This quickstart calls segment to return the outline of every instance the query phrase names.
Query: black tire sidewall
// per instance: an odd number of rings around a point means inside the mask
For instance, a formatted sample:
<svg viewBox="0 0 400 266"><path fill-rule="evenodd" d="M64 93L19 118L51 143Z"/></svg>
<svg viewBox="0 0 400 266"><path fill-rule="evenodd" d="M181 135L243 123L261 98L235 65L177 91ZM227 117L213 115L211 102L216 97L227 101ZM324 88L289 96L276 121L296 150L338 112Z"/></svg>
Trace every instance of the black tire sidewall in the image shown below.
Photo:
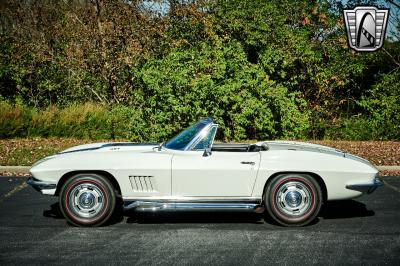
<svg viewBox="0 0 400 266"><path fill-rule="evenodd" d="M282 225L287 226L303 226L308 224L314 220L317 216L321 208L322 204L322 191L318 183L314 178L309 175L305 174L298 174L294 173L292 174L284 174L276 176L271 182L268 186L265 192L264 199L264 203L266 207L268 214L277 222ZM275 205L275 194L281 185L292 180L295 180L300 182L307 186L310 190L312 194L313 199L313 205L307 213L300 217L296 217L290 216L281 212Z"/></svg>
<svg viewBox="0 0 400 266"><path fill-rule="evenodd" d="M59 203L61 211L68 222L76 226L99 226L105 223L112 215L114 211L116 203L116 194L112 185L107 179L102 176L97 174L87 173L81 173L73 176L66 181L62 187L59 198ZM70 208L68 204L68 200L69 194L75 186L79 185L81 183L92 183L98 187L104 194L106 198L106 203L101 211L93 218L88 219L84 217L80 217L73 212Z"/></svg>

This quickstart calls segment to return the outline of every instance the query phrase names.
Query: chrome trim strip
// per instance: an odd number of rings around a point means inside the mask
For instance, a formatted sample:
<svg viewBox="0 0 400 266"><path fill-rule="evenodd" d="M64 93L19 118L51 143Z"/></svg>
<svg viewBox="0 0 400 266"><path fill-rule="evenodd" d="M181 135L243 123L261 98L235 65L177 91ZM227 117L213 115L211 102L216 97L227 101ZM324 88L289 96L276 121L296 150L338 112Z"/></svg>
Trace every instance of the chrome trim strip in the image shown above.
<svg viewBox="0 0 400 266"><path fill-rule="evenodd" d="M184 151L191 150L194 146L202 137L202 135L207 135L207 134L210 129L212 124L210 123L203 128L203 129L199 131L191 141L185 146Z"/></svg>
<svg viewBox="0 0 400 266"><path fill-rule="evenodd" d="M135 201L158 202L197 202L206 203L204 202L216 203L223 202L221 203L228 202L256 202L261 203L262 199L263 198L257 197L172 197L168 196L164 197L150 196L152 197L123 197L123 201L131 201L129 202Z"/></svg>
<svg viewBox="0 0 400 266"><path fill-rule="evenodd" d="M215 127L218 129L218 125L214 123L210 123L204 127L189 143L183 150L185 151L192 150L193 150L196 145L204 138L207 137L207 136L211 130ZM211 141L211 147L216 134L216 133L216 130Z"/></svg>
<svg viewBox="0 0 400 266"><path fill-rule="evenodd" d="M170 211L243 211L258 212L263 211L263 207L259 204L253 203L200 203L178 202L173 203L159 202L153 202L138 201L127 204L123 207L125 211L133 210L137 212L147 212Z"/></svg>
<svg viewBox="0 0 400 266"><path fill-rule="evenodd" d="M359 191L367 194L371 194L373 192L379 187L383 186L385 184L377 177L375 177L374 182L369 184L360 184L346 185L346 188L349 189Z"/></svg>
<svg viewBox="0 0 400 266"><path fill-rule="evenodd" d="M90 148L86 148L69 151L62 152L56 153L59 154L64 154L78 152L88 151L97 150L103 148L112 147L137 146L153 146L157 147L160 143L154 142L144 143L126 142L113 142L109 143L105 143L99 146Z"/></svg>
<svg viewBox="0 0 400 266"><path fill-rule="evenodd" d="M187 151L191 151L203 138L203 137L207 136L209 131L215 127L218 129L218 124L215 124L211 118L207 118L197 122L196 124L202 121L204 121L205 125L190 141L186 146L180 149L171 149L169 150ZM168 150L170 148L164 147L164 143L163 143L158 147L163 148L164 148ZM211 146L212 146L216 133L216 131L211 141Z"/></svg>

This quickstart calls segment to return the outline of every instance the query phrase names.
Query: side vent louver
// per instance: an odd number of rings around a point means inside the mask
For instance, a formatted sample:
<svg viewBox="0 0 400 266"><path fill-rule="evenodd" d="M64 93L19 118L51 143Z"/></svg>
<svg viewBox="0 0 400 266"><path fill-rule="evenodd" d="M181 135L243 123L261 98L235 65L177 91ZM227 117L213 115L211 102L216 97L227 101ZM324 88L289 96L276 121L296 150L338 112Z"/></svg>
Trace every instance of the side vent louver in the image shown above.
<svg viewBox="0 0 400 266"><path fill-rule="evenodd" d="M153 176L129 176L132 188L135 192L155 192L156 190L154 183Z"/></svg>

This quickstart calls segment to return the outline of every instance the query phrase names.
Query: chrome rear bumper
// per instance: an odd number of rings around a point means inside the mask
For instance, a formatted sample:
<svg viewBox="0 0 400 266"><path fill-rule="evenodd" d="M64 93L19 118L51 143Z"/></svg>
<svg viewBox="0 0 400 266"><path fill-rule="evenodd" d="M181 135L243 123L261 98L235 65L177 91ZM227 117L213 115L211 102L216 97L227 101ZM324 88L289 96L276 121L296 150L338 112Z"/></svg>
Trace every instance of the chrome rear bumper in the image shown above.
<svg viewBox="0 0 400 266"><path fill-rule="evenodd" d="M376 190L379 187L383 186L385 184L377 177L376 176L373 182L374 183L364 184L360 184L346 185L346 188L349 189L359 191L363 193L370 194Z"/></svg>

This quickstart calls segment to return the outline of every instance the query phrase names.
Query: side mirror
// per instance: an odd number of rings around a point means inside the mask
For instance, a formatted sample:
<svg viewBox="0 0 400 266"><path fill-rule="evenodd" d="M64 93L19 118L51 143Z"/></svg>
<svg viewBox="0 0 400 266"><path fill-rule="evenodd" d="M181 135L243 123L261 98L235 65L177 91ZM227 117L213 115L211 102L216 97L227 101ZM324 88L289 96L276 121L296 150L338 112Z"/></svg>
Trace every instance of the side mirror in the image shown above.
<svg viewBox="0 0 400 266"><path fill-rule="evenodd" d="M206 157L211 156L212 152L210 147L206 148L205 149L203 155L203 157Z"/></svg>
<svg viewBox="0 0 400 266"><path fill-rule="evenodd" d="M163 146L165 142L161 142L157 148L159 152L160 151L162 150L162 146Z"/></svg>

